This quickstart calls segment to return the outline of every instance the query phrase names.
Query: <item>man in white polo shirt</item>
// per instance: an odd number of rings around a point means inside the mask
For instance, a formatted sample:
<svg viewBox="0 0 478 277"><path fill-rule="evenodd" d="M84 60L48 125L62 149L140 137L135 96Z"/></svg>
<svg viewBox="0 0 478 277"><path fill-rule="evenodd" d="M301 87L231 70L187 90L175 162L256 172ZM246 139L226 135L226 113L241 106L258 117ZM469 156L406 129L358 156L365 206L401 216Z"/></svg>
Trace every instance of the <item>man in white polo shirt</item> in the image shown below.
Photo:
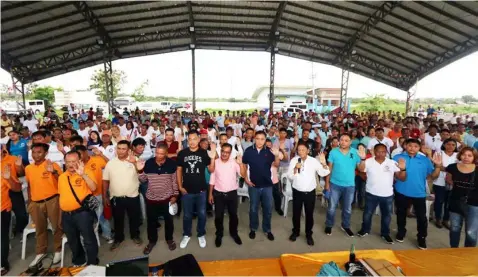
<svg viewBox="0 0 478 277"><path fill-rule="evenodd" d="M358 236L363 237L369 234L371 230L372 217L378 205L380 206L381 216L381 236L388 244L393 244L393 240L390 236L390 224L392 215L393 195L393 190L394 176L401 180L406 180L406 165L404 159L400 159L398 163L386 157L389 155L385 144L376 144L373 149L375 155L365 161L365 166L364 171L367 175L365 208L363 215L363 221L361 230L358 232Z"/></svg>
<svg viewBox="0 0 478 277"><path fill-rule="evenodd" d="M312 229L314 222L313 216L316 197L315 188L316 190L316 174L322 177L329 175L330 171L323 153L320 154L318 160L308 155L309 151L309 144L300 141L297 147L298 157L293 158L290 162L287 173L288 178L292 181L293 195L293 219L292 217L293 227L292 233L288 240L295 241L300 234L300 222L302 207L305 209L305 229L307 244L311 246L314 245L314 241L312 237Z"/></svg>
<svg viewBox="0 0 478 277"><path fill-rule="evenodd" d="M383 128L379 127L375 129L375 131L376 137L370 140L368 144L367 148L372 154L373 156L375 145L380 144L382 144L386 146L387 153L389 154L391 153L390 149L394 145L393 141L389 138L385 136L385 133Z"/></svg>
<svg viewBox="0 0 478 277"><path fill-rule="evenodd" d="M125 213L127 213L129 221L130 237L136 245L141 245L142 241L140 237L140 225L141 211L139 193L139 184L137 168L137 163L144 163L144 160L138 160L130 151L130 141L122 140L117 143L116 150L117 156L108 162L103 173L103 201L106 206L112 206L115 233L114 238L114 242L110 249L112 251L118 248L125 238L124 231L124 221ZM138 167L141 168L145 166L143 165Z"/></svg>

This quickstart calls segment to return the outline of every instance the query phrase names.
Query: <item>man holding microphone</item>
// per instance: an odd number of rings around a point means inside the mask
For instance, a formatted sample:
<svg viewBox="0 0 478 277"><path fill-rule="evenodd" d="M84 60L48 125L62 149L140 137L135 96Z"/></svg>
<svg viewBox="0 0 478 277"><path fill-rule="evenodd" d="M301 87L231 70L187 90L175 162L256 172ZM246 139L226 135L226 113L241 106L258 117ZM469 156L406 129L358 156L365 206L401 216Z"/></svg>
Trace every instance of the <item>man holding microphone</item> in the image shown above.
<svg viewBox="0 0 478 277"><path fill-rule="evenodd" d="M309 145L304 142L299 142L297 149L298 153L298 157L293 158L290 163L287 174L288 178L292 181L293 195L293 215L292 219L293 227L291 236L289 238L290 241L295 241L300 234L300 222L302 207L305 209L306 233L307 244L311 246L315 245L312 236L312 229L314 222L313 215L316 197L315 191L316 187L316 182L315 173L324 178L330 173L329 168L326 163L325 155L322 153L315 159L308 155L309 151Z"/></svg>

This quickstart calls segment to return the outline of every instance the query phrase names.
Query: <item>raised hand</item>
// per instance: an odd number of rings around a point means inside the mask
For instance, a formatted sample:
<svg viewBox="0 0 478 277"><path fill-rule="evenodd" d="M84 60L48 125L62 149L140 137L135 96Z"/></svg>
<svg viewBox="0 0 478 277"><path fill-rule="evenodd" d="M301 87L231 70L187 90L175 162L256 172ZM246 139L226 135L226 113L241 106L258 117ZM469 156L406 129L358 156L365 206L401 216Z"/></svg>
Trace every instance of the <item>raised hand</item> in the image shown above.
<svg viewBox="0 0 478 277"><path fill-rule="evenodd" d="M299 139L298 133L297 132L294 138L294 142L297 143L298 143Z"/></svg>
<svg viewBox="0 0 478 277"><path fill-rule="evenodd" d="M84 174L85 166L83 162L82 161L78 161L78 162L75 168L75 172L79 175L80 175L80 176Z"/></svg>
<svg viewBox="0 0 478 277"><path fill-rule="evenodd" d="M366 152L364 148L362 147L358 150L358 154L361 159L365 159L366 157Z"/></svg>
<svg viewBox="0 0 478 277"><path fill-rule="evenodd" d="M145 163L146 161L142 159L139 159L136 163L136 169L139 171L143 170L145 165Z"/></svg>
<svg viewBox="0 0 478 277"><path fill-rule="evenodd" d="M33 143L31 139L29 141L28 139L27 146L30 150Z"/></svg>
<svg viewBox="0 0 478 277"><path fill-rule="evenodd" d="M401 157L398 161L398 168L402 170L405 170L406 168L406 161L402 158Z"/></svg>
<svg viewBox="0 0 478 277"><path fill-rule="evenodd" d="M60 151L60 152L64 151L64 147L63 143L59 140L57 140L56 143L58 151Z"/></svg>
<svg viewBox="0 0 478 277"><path fill-rule="evenodd" d="M442 157L440 153L436 152L433 156L432 161L436 166L441 166L442 164Z"/></svg>
<svg viewBox="0 0 478 277"><path fill-rule="evenodd" d="M21 156L17 156L15 161L15 165L18 166L22 166L23 162L22 158Z"/></svg>
<svg viewBox="0 0 478 277"><path fill-rule="evenodd" d="M432 152L431 148L424 146L422 149L422 152L425 154L427 155L425 156L432 157Z"/></svg>
<svg viewBox="0 0 478 277"><path fill-rule="evenodd" d="M419 138L421 142L424 142L425 140L425 134L423 133L421 134L420 134Z"/></svg>
<svg viewBox="0 0 478 277"><path fill-rule="evenodd" d="M45 167L47 171L51 173L52 172L54 171L53 162L52 164L51 160L46 160L46 164Z"/></svg>
<svg viewBox="0 0 478 277"><path fill-rule="evenodd" d="M130 141L131 141L131 136L129 133L126 137L127 140Z"/></svg>
<svg viewBox="0 0 478 277"><path fill-rule="evenodd" d="M242 155L238 155L236 158L236 162L240 165L242 165Z"/></svg>
<svg viewBox="0 0 478 277"><path fill-rule="evenodd" d="M216 150L216 143L212 142L210 145L210 149L211 149L209 153L208 154L211 159L215 159L217 153Z"/></svg>
<svg viewBox="0 0 478 277"><path fill-rule="evenodd" d="M11 171L9 166L7 165L5 165L2 171L2 177L7 180L10 179L11 175Z"/></svg>
<svg viewBox="0 0 478 277"><path fill-rule="evenodd" d="M277 146L273 146L271 150L272 154L276 157L278 156L280 152L278 147Z"/></svg>
<svg viewBox="0 0 478 277"><path fill-rule="evenodd" d="M326 162L326 158L324 153L322 152L321 152L318 157L319 162L323 165L324 165L328 164Z"/></svg>
<svg viewBox="0 0 478 277"><path fill-rule="evenodd" d="M129 153L127 161L128 159L128 162L132 163L136 163L137 159L134 155L132 151L130 149Z"/></svg>
<svg viewBox="0 0 478 277"><path fill-rule="evenodd" d="M93 147L92 150L93 154L98 156L101 155L101 151L96 147Z"/></svg>

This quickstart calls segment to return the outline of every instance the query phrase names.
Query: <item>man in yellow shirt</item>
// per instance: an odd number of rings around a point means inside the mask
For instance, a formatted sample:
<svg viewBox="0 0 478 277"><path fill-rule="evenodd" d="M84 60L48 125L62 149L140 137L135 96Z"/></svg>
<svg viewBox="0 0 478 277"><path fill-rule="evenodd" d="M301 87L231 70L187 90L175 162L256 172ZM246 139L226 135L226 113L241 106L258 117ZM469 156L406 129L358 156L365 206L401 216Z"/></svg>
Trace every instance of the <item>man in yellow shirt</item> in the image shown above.
<svg viewBox="0 0 478 277"><path fill-rule="evenodd" d="M55 253L53 263L55 264L61 262L61 255L62 239L63 233L60 226L60 215L58 193L58 178L62 171L58 164L45 159L49 149L49 145L45 143L36 143L32 145L32 157L34 162L29 165L25 168L25 173L28 186L29 203L27 209L30 214L36 229L36 258L31 262L30 266L34 266L45 257L48 245L48 236L47 229L49 220L52 226L54 235L54 245Z"/></svg>
<svg viewBox="0 0 478 277"><path fill-rule="evenodd" d="M2 113L0 121L0 125L5 128L6 135L7 134L13 130L13 124L11 120L12 119L9 119L6 113Z"/></svg>
<svg viewBox="0 0 478 277"><path fill-rule="evenodd" d="M5 276L8 272L10 268L8 260L10 244L10 237L9 230L11 222L11 214L12 204L9 195L9 190L16 191L21 191L21 185L16 174L15 168L8 164L4 163L4 154L2 150L2 161L1 168L2 166L1 187L1 276Z"/></svg>
<svg viewBox="0 0 478 277"><path fill-rule="evenodd" d="M72 262L73 266L96 265L99 263L98 254L98 244L94 230L97 223L97 219L95 211L87 210L80 205L85 199L89 195L97 189L95 174L87 168L85 168L85 164L81 161L81 153L74 151L70 151L65 155L66 167L65 173L61 174L58 180L59 204L62 211L62 226L68 240L72 253ZM80 239L83 238L83 246Z"/></svg>
<svg viewBox="0 0 478 277"><path fill-rule="evenodd" d="M82 162L84 163L86 169L91 170L93 173L95 178L94 179L97 185L97 187L93 194L98 200L100 204L96 212L102 232L102 236L111 244L114 241L111 236L111 229L109 221L104 218L103 213L104 208L102 196L103 194L102 182L103 178L103 169L106 167L107 159L101 152L98 148L94 148L93 151L94 155L90 156L87 147L83 145L76 145L72 150L80 153Z"/></svg>

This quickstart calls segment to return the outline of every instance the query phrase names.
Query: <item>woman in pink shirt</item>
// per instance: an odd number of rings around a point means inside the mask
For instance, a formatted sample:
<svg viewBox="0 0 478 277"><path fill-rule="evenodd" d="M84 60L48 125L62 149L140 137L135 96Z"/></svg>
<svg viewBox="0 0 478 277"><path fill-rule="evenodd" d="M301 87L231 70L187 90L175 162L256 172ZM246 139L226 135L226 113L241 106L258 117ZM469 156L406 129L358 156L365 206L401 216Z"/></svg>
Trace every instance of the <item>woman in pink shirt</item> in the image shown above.
<svg viewBox="0 0 478 277"><path fill-rule="evenodd" d="M274 207L277 213L281 216L285 215L284 214L282 210L281 203L282 205L282 192L280 180L278 172L278 167L277 167L273 165L271 167L271 176L273 184L273 189ZM266 145L267 147L272 149L272 142L269 138L267 139L266 140ZM281 161L285 155L281 152L284 150L280 149L278 150L281 151L279 155Z"/></svg>

